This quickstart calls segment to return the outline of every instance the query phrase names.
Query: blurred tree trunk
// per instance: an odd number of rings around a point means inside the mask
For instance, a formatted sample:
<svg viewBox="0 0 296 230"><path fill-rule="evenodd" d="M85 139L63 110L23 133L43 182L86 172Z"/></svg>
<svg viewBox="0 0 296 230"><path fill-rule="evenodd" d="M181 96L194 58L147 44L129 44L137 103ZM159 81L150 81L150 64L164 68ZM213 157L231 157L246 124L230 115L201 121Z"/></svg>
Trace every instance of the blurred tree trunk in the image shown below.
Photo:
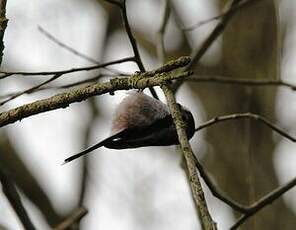
<svg viewBox="0 0 296 230"><path fill-rule="evenodd" d="M276 176L273 161L273 154L276 143L273 139L272 131L256 121L244 120L246 121L232 121L207 129L206 138L210 146L204 160L207 170L213 174L222 190L236 200L245 204L250 204L265 194L279 186L278 180ZM275 79L279 77L279 51L277 10L273 1L265 0L239 12L232 20L223 34L222 40L222 56L220 66L222 66L221 72L216 73L235 78L267 79ZM202 102L208 118L224 114L243 112L253 112L264 116L275 122L275 105L276 87L266 87L250 88L239 86L216 84L191 84L191 87L200 98ZM241 229L261 230L266 229L282 230L295 229L296 223L296 218L292 211L284 204L283 200L279 199L244 224ZM226 0L220 0L221 6L225 4Z"/></svg>

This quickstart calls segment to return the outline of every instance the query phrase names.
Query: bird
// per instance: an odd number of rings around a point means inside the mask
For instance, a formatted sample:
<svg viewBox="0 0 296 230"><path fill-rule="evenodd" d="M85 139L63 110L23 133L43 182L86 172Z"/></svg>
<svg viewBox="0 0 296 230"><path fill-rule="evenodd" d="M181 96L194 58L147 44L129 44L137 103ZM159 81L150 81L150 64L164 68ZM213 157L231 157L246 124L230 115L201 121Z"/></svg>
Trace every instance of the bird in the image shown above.
<svg viewBox="0 0 296 230"><path fill-rule="evenodd" d="M131 91L120 103L116 109L113 118L110 136L104 139L98 143L80 152L65 159L63 164L68 163L94 150L103 146L110 149L123 149L144 147L151 146L167 146L179 144L176 128L172 117L166 104L154 98L147 95L141 91ZM186 133L189 140L193 137L195 130L195 122L192 113L185 107L177 103L182 115L182 118L186 125Z"/></svg>

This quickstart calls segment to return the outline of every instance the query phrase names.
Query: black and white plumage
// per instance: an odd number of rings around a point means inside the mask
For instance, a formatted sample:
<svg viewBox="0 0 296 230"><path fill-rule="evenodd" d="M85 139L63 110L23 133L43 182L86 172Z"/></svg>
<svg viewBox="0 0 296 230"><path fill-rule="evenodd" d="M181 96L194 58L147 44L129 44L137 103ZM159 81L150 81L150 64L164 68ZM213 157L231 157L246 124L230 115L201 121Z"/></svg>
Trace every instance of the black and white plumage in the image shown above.
<svg viewBox="0 0 296 230"><path fill-rule="evenodd" d="M129 95L124 98L116 110L112 123L111 136L92 146L85 150L66 159L64 163L67 163L98 148L103 146L112 149L120 149L135 148L149 146L166 146L179 144L177 133L172 117L169 112L168 106L162 102L151 97L141 92L134 91L129 93ZM187 125L186 129L187 137L190 139L193 135L195 131L195 126L194 119L190 111L189 111L179 104L183 119Z"/></svg>

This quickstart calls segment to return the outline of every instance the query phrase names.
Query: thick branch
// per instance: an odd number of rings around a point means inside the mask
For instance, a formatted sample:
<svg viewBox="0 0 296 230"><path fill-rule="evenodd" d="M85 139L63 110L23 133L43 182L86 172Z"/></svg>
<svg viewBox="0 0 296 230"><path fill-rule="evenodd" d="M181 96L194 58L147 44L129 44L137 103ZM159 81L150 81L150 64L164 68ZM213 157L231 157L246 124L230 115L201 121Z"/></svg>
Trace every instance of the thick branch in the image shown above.
<svg viewBox="0 0 296 230"><path fill-rule="evenodd" d="M152 72L157 73L154 77L147 78L146 75L151 73L147 72L143 74L136 74L129 78L116 78L104 83L99 83L71 90L65 93L58 94L49 98L41 100L18 107L9 111L0 113L0 127L4 126L30 116L40 113L66 107L70 104L76 102L80 102L92 96L99 95L118 90L139 89L143 89L148 87L157 86L164 84L168 81L179 79L189 76L192 72L185 72L179 75L172 75L158 72L163 69L166 70L171 66L175 66L173 67L176 68L184 66L188 62L180 62L180 60L189 60L185 57L179 59L175 62L171 62L166 65ZM178 64L176 67L176 62Z"/></svg>

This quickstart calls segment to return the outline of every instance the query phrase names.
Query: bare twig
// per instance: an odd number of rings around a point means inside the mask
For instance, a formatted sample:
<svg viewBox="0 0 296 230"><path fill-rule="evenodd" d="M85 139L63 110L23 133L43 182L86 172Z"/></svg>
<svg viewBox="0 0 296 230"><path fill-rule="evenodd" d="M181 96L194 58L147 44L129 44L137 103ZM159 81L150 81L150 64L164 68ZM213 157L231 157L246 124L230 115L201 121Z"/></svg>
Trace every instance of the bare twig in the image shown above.
<svg viewBox="0 0 296 230"><path fill-rule="evenodd" d="M237 229L240 225L241 225L249 218L254 215L262 209L268 205L272 204L275 200L282 196L283 194L291 189L296 186L296 177L289 182L282 186L276 189L260 199L256 202L251 205L248 209L246 214L242 215L238 220L230 229L233 230Z"/></svg>
<svg viewBox="0 0 296 230"><path fill-rule="evenodd" d="M62 75L54 75L54 76L47 80L37 85L25 90L15 94L15 95L12 96L7 99L3 100L5 101L0 102L0 106L1 106L14 99L25 94L27 94L33 92L37 90L41 87L55 80L61 76Z"/></svg>
<svg viewBox="0 0 296 230"><path fill-rule="evenodd" d="M185 72L181 74L177 75L172 75L164 73L158 73L161 68L153 71L157 73L154 77L147 78L147 75L150 76L148 72L142 74L138 73L129 78L116 78L104 83L99 84L99 83L83 87L76 89L69 90L68 92L59 94L46 99L40 100L9 110L9 111L0 113L0 127L4 126L30 116L40 113L66 107L70 104L76 102L80 102L92 96L104 94L109 92L113 92L117 90L140 89L164 84L168 81L185 77L187 77L193 73L189 72ZM168 63L176 68L183 66L187 62L179 61L185 59L183 58L175 60L177 61ZM166 65L165 70L169 69L170 65ZM177 62L180 66L175 65Z"/></svg>
<svg viewBox="0 0 296 230"><path fill-rule="evenodd" d="M131 30L130 25L128 21L127 13L126 8L126 0L122 0L122 5L121 9L123 21L124 23L125 29L129 38L133 51L134 52L135 60L141 72L145 72L145 69L141 59L137 45L136 39L134 37Z"/></svg>
<svg viewBox="0 0 296 230"><path fill-rule="evenodd" d="M181 124L180 127L180 135L178 132L179 139L185 138L181 144L182 152L185 157L189 175L189 182L190 186L192 190L193 198L199 215L202 223L203 229L214 229L217 227L213 221L207 208L207 206L199 179L193 164L195 159L199 163L195 157L191 149L188 141L185 134ZM161 64L163 64L165 60L164 35L167 24L169 17L170 10L168 0L165 0L163 14L161 23L157 35L157 52L158 58ZM169 104L173 108L170 108L172 115L174 110L179 116L174 118L175 123L178 122L184 122L181 120L176 119L182 119L180 116L180 112L176 106L175 104L176 102L174 98L173 93L167 86L163 86L162 88ZM189 146L189 151L185 152L183 148L187 147ZM208 178L206 174L202 175L206 175L204 181Z"/></svg>
<svg viewBox="0 0 296 230"><path fill-rule="evenodd" d="M194 159L199 163L195 157L192 151L187 138L185 132L182 127L182 120L177 119L182 119L180 116L180 111L176 108L175 101L172 90L166 86L161 86L167 98L168 104L173 108L170 108L171 114L176 113L178 117L174 117L174 122L181 122L180 127L176 127L181 129L178 134L179 139L185 138L181 144L182 152L185 157L186 162L189 176L189 182L192 192L194 201L199 215L201 220L203 229L215 229L216 226L212 219L208 210L206 202L200 182L194 166ZM157 49L158 59L162 65L165 60L164 37L165 30L169 17L170 10L168 0L165 0L164 9L161 24L157 34ZM211 181L206 180L208 178L206 174L202 174L206 176L204 180L212 185ZM183 150L186 146L190 149L187 151Z"/></svg>
<svg viewBox="0 0 296 230"><path fill-rule="evenodd" d="M198 126L195 130L196 131L198 131L204 128L211 126L220 122L223 122L228 120L243 119L253 119L261 122L279 134L284 137L288 139L293 142L296 142L296 138L293 137L279 127L269 121L265 118L257 114L249 113L236 113L238 114L233 114L221 116L216 117Z"/></svg>
<svg viewBox="0 0 296 230"><path fill-rule="evenodd" d="M188 141L185 129L186 125L183 121L181 113L177 105L172 91L169 86L165 85L161 87L166 97L170 112L172 116L175 123L179 140L180 145L185 159L189 175L189 180L193 196L196 206L201 218L200 220L203 228L207 230L217 229L216 224L212 219L208 209L204 194L198 175L196 168L192 150L190 145Z"/></svg>
<svg viewBox="0 0 296 230"><path fill-rule="evenodd" d="M191 69L193 65L197 63L203 56L209 48L214 42L222 33L230 21L237 11L238 10L233 10L226 15L222 17L221 21L220 21L209 35L200 46L200 47L194 50L193 51L191 55L192 60L191 61L185 68L185 70ZM172 87L174 92L181 86L183 82L181 81L176 81ZM229 9L233 8L243 0L232 0L232 1L231 5Z"/></svg>
<svg viewBox="0 0 296 230"><path fill-rule="evenodd" d="M218 15L205 20L199 22L187 27L181 28L185 31L191 31L196 29L206 24L219 19L228 15L229 14L233 13L234 11L238 11L241 9L251 5L252 3L256 3L262 0L246 0L230 8L226 11Z"/></svg>
<svg viewBox="0 0 296 230"><path fill-rule="evenodd" d="M240 78L220 77L216 77L212 76L214 77L199 77L201 78L193 77L186 79L186 81L202 83L203 82L227 84L243 85L250 86L280 86L287 87L294 91L296 90L296 85L291 84L286 82L282 80L262 79L252 79Z"/></svg>
<svg viewBox="0 0 296 230"><path fill-rule="evenodd" d="M13 182L9 177L4 171L4 170L0 168L0 180L2 185L2 189L10 204L13 208L16 214L21 222L23 226L26 230L34 230L36 229L32 223L22 203L21 199Z"/></svg>
<svg viewBox="0 0 296 230"><path fill-rule="evenodd" d="M80 52L66 44L61 41L56 37L52 34L39 25L37 28L38 28L38 31L51 41L55 43L62 48L63 48L76 55L77 56L82 58L94 64L101 64L100 62L93 58Z"/></svg>
<svg viewBox="0 0 296 230"><path fill-rule="evenodd" d="M42 34L51 41L55 43L62 48L72 53L77 56L90 62L94 64L101 64L99 61L91 57L78 51L78 50L73 48L59 40L59 39L49 32L42 27L38 25L38 29L41 34ZM110 67L103 67L104 69L116 74L130 74L128 73L124 73Z"/></svg>
<svg viewBox="0 0 296 230"><path fill-rule="evenodd" d="M112 75L100 74L93 77L86 79L62 85L58 85L39 87L36 89L31 90L28 92L23 93L25 94L29 94L41 91L48 90L53 90L66 89L84 84L97 82L97 81L103 77L114 78L114 77L118 77L118 75ZM0 95L0 99L7 99L8 97L12 97L21 93L25 91L22 90L2 95ZM120 75L120 77L128 77L128 75Z"/></svg>
<svg viewBox="0 0 296 230"><path fill-rule="evenodd" d="M161 64L165 63L165 56L164 39L164 35L165 31L168 21L170 13L170 9L168 1L170 0L165 0L164 2L164 6L163 13L159 29L156 35L157 39L157 53L158 59Z"/></svg>
<svg viewBox="0 0 296 230"><path fill-rule="evenodd" d="M290 182L283 186L275 190L259 200L253 204L249 206L245 206L238 203L228 198L220 191L218 189L212 182L200 163L194 155L196 166L199 171L201 176L209 188L213 195L222 201L227 204L235 210L240 212L244 214L231 229L235 229L243 223L247 219L259 211L268 204L272 203L276 199L282 195L282 194L290 189L296 185L296 178ZM243 113L241 114L234 114L216 117L198 126L194 131L198 131L200 130L221 122L236 119L240 119L245 118L250 119L254 119L263 123L281 135L285 137L294 142L296 142L296 138L293 137L280 128L273 124L265 118L259 115L250 113Z"/></svg>
<svg viewBox="0 0 296 230"><path fill-rule="evenodd" d="M77 72L84 71L88 71L97 69L105 67L110 65L119 64L125 62L127 62L134 61L134 57L126 57L128 58L124 58L113 61L108 62L97 65L70 69L58 71L51 71L31 72L23 72L25 71L14 72L0 71L0 74L2 74L2 76L0 76L0 79L2 79L12 75L21 75L25 76L42 75L58 75L63 76L61 75Z"/></svg>
<svg viewBox="0 0 296 230"><path fill-rule="evenodd" d="M116 1L110 0L106 0L106 1L116 5L120 8L124 24L125 29L131 44L133 50L134 56L134 60L138 66L141 72L145 72L146 71L141 59L137 45L136 39L135 39L131 30L130 24L129 24L127 15L126 6L126 0ZM150 87L149 89L151 93L154 98L158 99L158 96L154 89Z"/></svg>
<svg viewBox="0 0 296 230"><path fill-rule="evenodd" d="M225 203L232 208L237 211L242 213L246 213L248 209L248 208L231 199L224 194L223 193L223 192L219 190L217 186L215 186L201 164L195 155L193 155L195 163L196 166L201 176L213 195L218 199Z"/></svg>
<svg viewBox="0 0 296 230"><path fill-rule="evenodd" d="M52 229L55 230L64 230L68 229L74 224L82 219L88 212L88 210L87 209L83 207L79 207L68 217L61 223Z"/></svg>
<svg viewBox="0 0 296 230"><path fill-rule="evenodd" d="M190 69L196 62L198 62L208 49L218 37L224 30L228 24L230 20L235 14L237 11L238 10L234 10L222 17L222 19L210 34L202 44L199 48L194 51L193 50L192 56L191 54L192 59L191 63L186 67L186 69ZM243 0L233 0L232 5L231 3L230 9L234 7L242 1Z"/></svg>
<svg viewBox="0 0 296 230"><path fill-rule="evenodd" d="M187 81L201 83L209 83L226 84L230 84L250 86L258 87L261 86L274 86L285 87L289 88L294 91L296 90L296 85L280 80L275 80L253 79L241 79L226 77L206 77L198 78L194 77L190 77L185 80ZM106 77L114 77L117 75L109 75L103 74L105 75L100 75L87 79L67 84L61 86L51 87L40 87L45 84L41 83L41 84L31 88L24 91L21 91L0 96L0 99L2 99L10 97L13 99L23 94L29 94L38 91L42 90L55 89L64 89L76 86L82 84L93 82L95 82L103 76ZM51 82L50 78L46 83ZM128 75L122 75L121 76L125 77ZM6 103L6 100L3 102Z"/></svg>
<svg viewBox="0 0 296 230"><path fill-rule="evenodd" d="M11 73L13 72L7 73L9 72L0 72L0 73L4 73L4 74L0 79L5 77L10 76L13 74L24 75L54 75L54 76L47 80L37 85L30 88L17 93L1 102L0 101L0 106L1 106L14 99L25 94L35 92L41 87L57 79L66 74L67 74L80 71L87 71L104 67L106 66L120 63L133 60L133 58L124 58L119 60L103 63L99 65L89 67L77 68L59 71L51 72L17 72Z"/></svg>

